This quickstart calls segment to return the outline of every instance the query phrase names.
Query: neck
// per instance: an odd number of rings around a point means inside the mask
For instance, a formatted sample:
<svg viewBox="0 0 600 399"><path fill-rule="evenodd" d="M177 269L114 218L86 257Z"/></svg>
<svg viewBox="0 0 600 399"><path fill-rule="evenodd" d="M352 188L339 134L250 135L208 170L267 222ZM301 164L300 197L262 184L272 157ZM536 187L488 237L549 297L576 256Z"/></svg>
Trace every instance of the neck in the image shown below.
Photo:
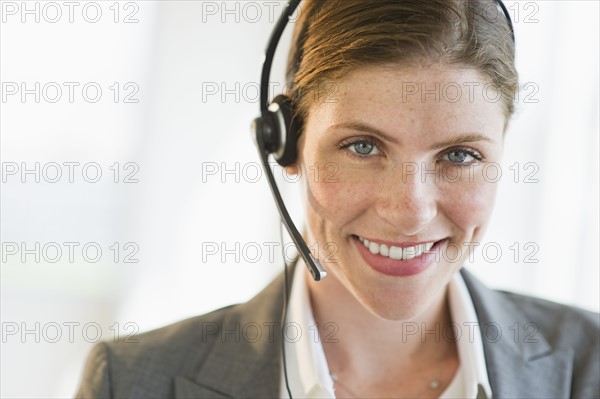
<svg viewBox="0 0 600 399"><path fill-rule="evenodd" d="M419 374L422 368L424 374L431 374L432 366L449 358L457 358L456 348L450 337L441 333L451 320L445 289L426 311L408 320L385 320L375 315L368 310L332 275L320 282L315 282L308 274L306 280L308 285L314 317L319 326L324 351L331 372L374 382L395 376L390 370L394 370L405 375ZM306 267L300 262L297 267Z"/></svg>

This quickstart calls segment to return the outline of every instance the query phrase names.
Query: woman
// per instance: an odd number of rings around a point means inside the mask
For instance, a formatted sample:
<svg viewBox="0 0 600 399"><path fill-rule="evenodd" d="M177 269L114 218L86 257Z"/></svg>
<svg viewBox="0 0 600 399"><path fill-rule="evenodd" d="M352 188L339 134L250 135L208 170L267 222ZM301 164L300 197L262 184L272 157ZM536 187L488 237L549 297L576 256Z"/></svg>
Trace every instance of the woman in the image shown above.
<svg viewBox="0 0 600 399"><path fill-rule="evenodd" d="M93 349L78 397L553 397L599 397L599 315L537 299L489 290L460 267L481 240L493 208L496 186L483 172L487 166L501 161L504 134L512 113L517 84L511 28L494 1L343 1L303 1L287 69L296 120L302 121L296 159L287 172L301 174L307 214L306 242L316 244L316 255L329 274L323 281L312 281L302 260L294 266L287 313L282 325L284 280L281 276L249 302L220 310L141 335L137 344L100 344Z"/></svg>

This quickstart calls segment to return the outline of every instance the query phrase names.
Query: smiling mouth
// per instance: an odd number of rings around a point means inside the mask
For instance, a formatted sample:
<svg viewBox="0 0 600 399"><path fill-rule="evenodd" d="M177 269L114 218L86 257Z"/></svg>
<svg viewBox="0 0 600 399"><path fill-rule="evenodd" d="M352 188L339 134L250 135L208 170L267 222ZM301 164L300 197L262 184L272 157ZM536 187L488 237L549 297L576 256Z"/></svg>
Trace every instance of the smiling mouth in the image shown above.
<svg viewBox="0 0 600 399"><path fill-rule="evenodd" d="M410 260L419 256L429 251L438 241L433 241L410 246L404 246L402 247L377 243L366 239L360 236L356 236L358 239L372 254L379 255L395 260Z"/></svg>

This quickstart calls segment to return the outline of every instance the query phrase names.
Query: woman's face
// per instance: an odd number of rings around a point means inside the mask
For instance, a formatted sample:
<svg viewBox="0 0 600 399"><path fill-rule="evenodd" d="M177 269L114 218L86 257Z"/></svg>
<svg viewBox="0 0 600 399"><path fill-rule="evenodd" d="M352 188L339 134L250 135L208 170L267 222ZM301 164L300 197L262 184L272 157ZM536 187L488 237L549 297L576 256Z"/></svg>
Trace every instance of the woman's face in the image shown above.
<svg viewBox="0 0 600 399"><path fill-rule="evenodd" d="M317 256L330 275L314 287L335 287L330 292L338 292L342 286L372 313L389 320L406 320L423 314L442 294L453 273L459 269L481 238L492 211L496 189L495 178L502 151L505 120L501 101L495 102L496 94L475 70L444 67L426 69L377 66L357 69L311 106L299 144L299 160L306 197L308 229L308 244L318 243Z"/></svg>

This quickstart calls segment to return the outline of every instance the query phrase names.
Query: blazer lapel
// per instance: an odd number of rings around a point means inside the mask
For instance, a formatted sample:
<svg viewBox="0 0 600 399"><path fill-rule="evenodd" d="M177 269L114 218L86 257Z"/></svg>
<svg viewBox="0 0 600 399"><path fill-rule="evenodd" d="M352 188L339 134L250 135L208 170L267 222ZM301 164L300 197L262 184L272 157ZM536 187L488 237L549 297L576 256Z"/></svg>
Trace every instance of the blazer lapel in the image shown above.
<svg viewBox="0 0 600 399"><path fill-rule="evenodd" d="M509 300L506 295L488 288L483 285L471 274L463 268L461 272L471 295L478 318L482 335L488 375L493 396L498 398L535 397L545 398L554 397L569 397L574 354L568 349L552 348L544 336L536 328L543 323L535 323L544 315L539 312L531 312L529 316L519 307L516 301Z"/></svg>
<svg viewBox="0 0 600 399"><path fill-rule="evenodd" d="M246 303L234 307L226 315L218 327L213 345L204 361L202 369L193 380L182 376L175 377L175 398L181 399L186 398L213 397L217 398L236 397L278 398L280 394L281 352L281 330L282 298L284 294L283 273L254 298Z"/></svg>
<svg viewBox="0 0 600 399"><path fill-rule="evenodd" d="M214 390L208 387L200 385L184 377L180 376L176 377L174 382L175 386L175 398L180 399L186 399L209 398L207 397L216 398L231 398L231 396L225 394Z"/></svg>

